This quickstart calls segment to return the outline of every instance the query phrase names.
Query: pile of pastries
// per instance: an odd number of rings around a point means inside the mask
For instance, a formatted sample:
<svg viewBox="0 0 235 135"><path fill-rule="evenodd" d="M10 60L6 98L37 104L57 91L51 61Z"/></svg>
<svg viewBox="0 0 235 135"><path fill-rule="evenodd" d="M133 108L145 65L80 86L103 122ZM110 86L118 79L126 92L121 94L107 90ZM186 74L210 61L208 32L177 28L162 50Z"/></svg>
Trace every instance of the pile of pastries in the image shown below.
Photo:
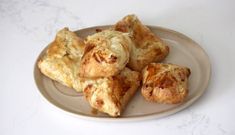
<svg viewBox="0 0 235 135"><path fill-rule="evenodd" d="M160 63L169 53L169 47L156 35L147 27L141 23L139 19L134 15L128 15L107 30L99 30L94 34L90 35L83 39L67 28L62 29L58 32L54 41L49 46L45 54L38 62L38 66L41 72L48 77L66 86L74 89L79 92L83 92L85 97L91 106L91 107L115 117L120 116L126 105L140 87L141 87L141 92L145 99L152 102L172 104L183 102L188 94L188 78L190 74L189 68L177 65L164 63Z"/></svg>

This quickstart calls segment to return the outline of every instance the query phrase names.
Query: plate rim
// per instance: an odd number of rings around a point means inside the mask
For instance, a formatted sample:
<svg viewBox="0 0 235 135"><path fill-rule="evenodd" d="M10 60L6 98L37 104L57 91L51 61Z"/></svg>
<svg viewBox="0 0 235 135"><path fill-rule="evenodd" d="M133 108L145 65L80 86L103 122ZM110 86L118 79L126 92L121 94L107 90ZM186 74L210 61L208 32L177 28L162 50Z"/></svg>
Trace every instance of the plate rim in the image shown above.
<svg viewBox="0 0 235 135"><path fill-rule="evenodd" d="M189 37L179 32L163 27L159 26L147 25L145 25L151 29L159 29L170 32L179 36L187 39L194 43L193 46L195 46L199 48L203 53L207 59L207 61L209 72L206 74L208 74L208 78L206 84L203 89L204 90L199 91L196 95L186 102L183 103L178 105L176 108L166 111L163 113L152 113L144 115L129 117L116 117L118 118L112 117L99 117L91 115L85 115L81 113L78 113L72 110L62 107L61 105L54 101L49 97L48 96L45 91L41 89L37 81L37 78L36 71L39 70L37 64L38 61L42 52L47 48L49 44L45 47L43 49L37 56L36 63L35 61L33 73L34 77L34 80L37 88L43 96L46 101L53 105L57 109L70 114L79 118L86 119L86 120L105 121L113 121L117 122L128 121L136 121L145 120L162 118L179 112L190 106L198 100L203 94L207 89L209 85L211 78L211 64L210 59L208 55L204 49L196 42ZM79 31L85 31L88 29L93 29L102 27L103 28L113 26L111 25L98 25L100 26L95 26L83 28L78 30L74 31L76 33Z"/></svg>

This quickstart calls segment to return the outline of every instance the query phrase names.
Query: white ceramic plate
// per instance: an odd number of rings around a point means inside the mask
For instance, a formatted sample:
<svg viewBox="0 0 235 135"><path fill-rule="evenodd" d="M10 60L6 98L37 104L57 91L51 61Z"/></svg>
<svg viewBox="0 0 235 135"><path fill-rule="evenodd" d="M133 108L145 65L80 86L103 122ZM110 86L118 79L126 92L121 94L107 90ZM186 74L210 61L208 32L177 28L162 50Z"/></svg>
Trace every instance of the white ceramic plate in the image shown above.
<svg viewBox="0 0 235 135"><path fill-rule="evenodd" d="M155 26L148 26L151 30L159 36L168 44L170 48L170 52L164 62L176 64L189 67L191 70L191 75L189 79L189 94L185 102L180 104L171 105L152 103L145 101L141 94L139 89L138 91L127 106L125 110L120 117L116 118L112 118L105 114L98 112L96 114L82 95L82 93L78 93L73 90L62 85L50 79L42 74L35 63L34 75L35 81L38 88L44 97L51 103L65 111L75 114L75 115L83 118L96 120L123 121L142 120L147 119L158 118L172 114L177 112L189 106L199 98L203 94L206 89L210 79L211 66L210 65L209 59L205 51L195 42L191 39L184 35L178 32L164 28ZM105 29L111 26L98 26L75 31L81 37L85 37L90 34L94 33L97 28L101 29ZM41 52L36 62L42 57L45 52L46 48Z"/></svg>

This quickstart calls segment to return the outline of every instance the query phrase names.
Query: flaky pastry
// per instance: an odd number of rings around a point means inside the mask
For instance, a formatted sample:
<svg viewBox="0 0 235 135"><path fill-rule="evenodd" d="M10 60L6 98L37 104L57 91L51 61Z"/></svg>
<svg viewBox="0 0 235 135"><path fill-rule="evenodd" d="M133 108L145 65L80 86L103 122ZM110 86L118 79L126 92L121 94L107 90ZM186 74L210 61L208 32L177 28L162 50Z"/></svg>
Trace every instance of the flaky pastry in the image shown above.
<svg viewBox="0 0 235 135"><path fill-rule="evenodd" d="M84 56L82 57L80 69L80 74L78 74L82 77L91 78L104 77L108 77L116 75L125 67L129 60L130 52L130 44L132 43L129 37L128 38L128 34L116 31L110 30L105 30L89 36L88 36L86 40L86 46Z"/></svg>
<svg viewBox="0 0 235 135"><path fill-rule="evenodd" d="M118 31L129 33L130 36L134 44L131 51L130 58L128 65L131 69L138 71L140 71L147 65L152 62L157 62L161 61L168 55L169 51L169 47L156 35L147 27L141 23L139 19L134 15L128 15L114 25L114 29Z"/></svg>
<svg viewBox="0 0 235 135"><path fill-rule="evenodd" d="M143 69L142 74L142 83L143 83L141 91L142 94L147 101L152 101L160 103L164 103L173 104L180 103L184 101L188 94L188 78L190 75L190 70L189 68L171 64L151 63Z"/></svg>

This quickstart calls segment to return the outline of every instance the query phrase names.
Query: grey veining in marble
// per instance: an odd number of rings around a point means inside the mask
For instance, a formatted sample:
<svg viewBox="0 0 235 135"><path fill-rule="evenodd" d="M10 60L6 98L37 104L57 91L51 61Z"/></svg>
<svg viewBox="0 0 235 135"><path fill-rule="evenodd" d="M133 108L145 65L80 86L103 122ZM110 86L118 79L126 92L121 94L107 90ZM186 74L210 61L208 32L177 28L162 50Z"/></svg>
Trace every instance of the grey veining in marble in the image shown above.
<svg viewBox="0 0 235 135"><path fill-rule="evenodd" d="M13 24L24 34L30 37L30 38L34 38L38 40L43 40L48 38L48 37L52 38L55 34L55 32L64 27L68 27L72 29L72 30L79 29L84 27L84 25L80 18L78 16L67 9L58 5L49 3L47 0L4 0L0 2L0 17L5 21Z"/></svg>

